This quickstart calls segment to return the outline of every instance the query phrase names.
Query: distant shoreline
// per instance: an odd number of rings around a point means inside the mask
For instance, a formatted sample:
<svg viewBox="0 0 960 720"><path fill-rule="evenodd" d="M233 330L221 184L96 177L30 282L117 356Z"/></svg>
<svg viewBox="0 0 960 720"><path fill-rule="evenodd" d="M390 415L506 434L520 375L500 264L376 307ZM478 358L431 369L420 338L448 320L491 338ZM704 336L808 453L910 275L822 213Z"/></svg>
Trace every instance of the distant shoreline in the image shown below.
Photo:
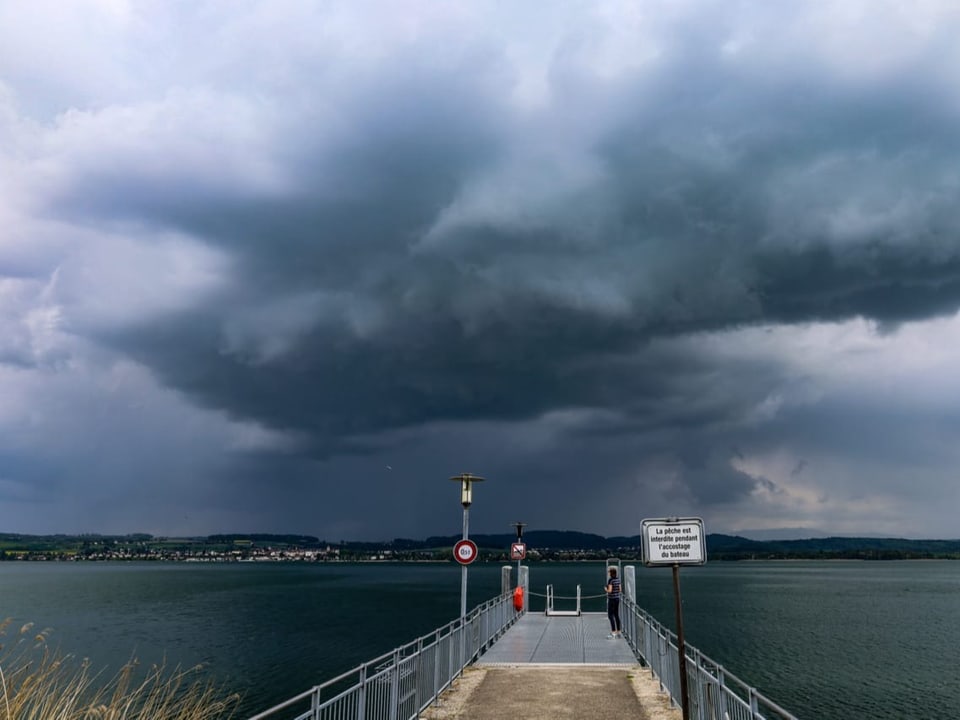
<svg viewBox="0 0 960 720"><path fill-rule="evenodd" d="M187 538L156 537L144 534L120 536L81 535L31 535L0 533L0 561L131 561L232 562L453 562L452 548L460 536L436 536L421 540L397 539L387 542L332 542L304 535L237 534ZM893 538L859 538L833 537L799 540L757 541L737 536L710 534L706 536L706 558L711 561L805 560L895 560L960 559L960 540L912 540ZM606 538L598 535L568 531L533 531L525 534L526 562L596 562L613 558L636 563L642 562L639 536ZM509 552L515 536L475 534L470 537L479 547L479 561L514 564Z"/></svg>

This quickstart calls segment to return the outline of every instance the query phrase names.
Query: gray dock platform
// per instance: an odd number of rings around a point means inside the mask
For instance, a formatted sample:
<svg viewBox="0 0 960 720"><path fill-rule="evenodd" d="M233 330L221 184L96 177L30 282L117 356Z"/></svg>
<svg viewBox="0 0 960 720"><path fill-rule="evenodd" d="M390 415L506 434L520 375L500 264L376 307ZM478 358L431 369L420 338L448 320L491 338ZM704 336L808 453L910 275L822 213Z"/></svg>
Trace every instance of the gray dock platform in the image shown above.
<svg viewBox="0 0 960 720"><path fill-rule="evenodd" d="M612 639L607 637L610 631L606 613L585 613L575 617L561 617L536 614L525 614L475 663L480 666L528 664L570 665L635 666L639 663L624 638Z"/></svg>

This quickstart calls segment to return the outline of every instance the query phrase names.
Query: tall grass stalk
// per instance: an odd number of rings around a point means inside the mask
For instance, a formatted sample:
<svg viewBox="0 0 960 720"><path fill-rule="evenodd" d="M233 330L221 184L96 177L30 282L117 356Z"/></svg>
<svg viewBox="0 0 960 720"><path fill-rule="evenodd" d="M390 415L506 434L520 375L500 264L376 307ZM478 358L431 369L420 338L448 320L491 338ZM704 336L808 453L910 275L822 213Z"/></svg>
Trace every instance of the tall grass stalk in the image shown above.
<svg viewBox="0 0 960 720"><path fill-rule="evenodd" d="M112 678L103 678L103 673L92 671L88 660L61 654L48 648L49 629L33 634L31 624L25 625L8 640L7 634L11 624L9 619L0 623L0 679L0 720L221 720L232 717L239 702L239 695L225 693L210 681L202 677L202 668L180 669L156 665L143 672L135 661L128 663Z"/></svg>

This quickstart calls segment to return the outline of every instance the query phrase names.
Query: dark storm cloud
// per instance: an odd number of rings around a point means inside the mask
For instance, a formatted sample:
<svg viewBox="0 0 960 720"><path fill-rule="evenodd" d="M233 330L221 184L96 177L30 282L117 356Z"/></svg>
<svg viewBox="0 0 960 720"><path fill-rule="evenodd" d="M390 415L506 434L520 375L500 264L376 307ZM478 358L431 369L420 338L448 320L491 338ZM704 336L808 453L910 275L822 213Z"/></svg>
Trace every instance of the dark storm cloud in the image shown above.
<svg viewBox="0 0 960 720"><path fill-rule="evenodd" d="M560 478L569 494L543 511L544 523L631 522L596 497L642 498L654 511L724 509L770 496L794 506L755 506L783 521L814 517L824 505L806 483L848 439L846 458L914 457L895 436L897 421L920 411L885 408L859 438L852 429L870 389L823 400L824 368L838 358L799 360L809 327L868 319L891 340L905 324L954 315L960 305L960 150L952 68L939 61L957 19L948 12L924 40L905 36L892 61L882 61L887 25L866 12L862 29L821 6L707 3L634 15L619 7L583 5L554 14L519 8L506 19L474 10L410 5L396 22L334 7L293 18L266 8L204 19L183 8L151 19L147 71L132 63L129 77L101 57L84 106L80 79L56 76L42 87L65 86L72 109L28 91L30 73L16 65L9 74L24 108L58 108L48 117L20 121L16 102L4 127L22 144L3 162L19 180L13 208L36 222L21 234L56 238L43 253L0 253L0 267L29 265L41 280L11 285L1 315L0 363L22 367L113 366L82 343L150 369L130 393L173 393L186 407L169 407L164 417L176 425L194 409L209 423L195 445L176 432L160 455L182 443L200 458L207 438L216 449L198 463L208 480L203 501L217 518L270 517L263 524L284 530L294 504L299 529L310 530L309 498L324 492L323 521L352 537L369 528L346 511L363 498L343 478L411 489L416 501L390 495L412 517L436 505L417 466L437 475L479 466L511 483L490 496L533 506L546 490L539 472ZM121 487L136 463L101 470L99 491ZM70 336L48 345L36 341L47 326ZM183 48L184 58L153 52L167 43ZM194 481L186 455L175 470ZM130 448L149 441L134 433Z"/></svg>
<svg viewBox="0 0 960 720"><path fill-rule="evenodd" d="M597 125L583 148L550 144L549 156L586 153L600 174L571 195L558 187L553 205L519 228L502 223L497 208L448 225L423 242L443 211L462 200L478 177L493 177L537 137L539 127L517 132L520 120L501 99L510 76L471 66L384 73L348 95L345 125L329 143L323 118L300 124L294 143L275 138L292 171L292 189L280 196L250 197L162 177L148 185L133 172L56 197L58 208L95 217L118 214L189 233L232 254L239 274L220 304L165 317L110 339L201 403L274 426L334 438L441 419L530 418L557 406L661 407L678 367L645 367L642 380L634 379L650 338L757 323L872 318L887 324L951 313L960 305L960 269L953 173L959 154L951 111L905 76L857 89L795 70L775 83L752 68L725 67L714 54L683 52L656 72L624 77L606 87L561 66L553 73L556 95L543 131L550 134L562 113L572 122ZM269 311L256 328L235 320L250 308L296 293L325 295L307 301L301 326L268 358L262 344L274 331ZM579 296L585 283L610 286L614 310ZM358 330L355 314L369 314L370 329ZM553 193L550 176L533 193Z"/></svg>

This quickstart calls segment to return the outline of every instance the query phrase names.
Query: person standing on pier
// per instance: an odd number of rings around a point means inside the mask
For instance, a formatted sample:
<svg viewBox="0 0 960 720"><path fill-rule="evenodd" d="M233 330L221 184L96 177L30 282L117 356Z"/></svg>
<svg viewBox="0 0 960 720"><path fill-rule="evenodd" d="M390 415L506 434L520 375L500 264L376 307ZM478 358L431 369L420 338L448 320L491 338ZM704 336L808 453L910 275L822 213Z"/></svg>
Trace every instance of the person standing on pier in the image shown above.
<svg viewBox="0 0 960 720"><path fill-rule="evenodd" d="M617 569L614 567L609 567L609 578L605 590L607 597L607 612L611 627L611 634L607 637L616 638L621 637L620 603L621 593L621 581L617 575Z"/></svg>

